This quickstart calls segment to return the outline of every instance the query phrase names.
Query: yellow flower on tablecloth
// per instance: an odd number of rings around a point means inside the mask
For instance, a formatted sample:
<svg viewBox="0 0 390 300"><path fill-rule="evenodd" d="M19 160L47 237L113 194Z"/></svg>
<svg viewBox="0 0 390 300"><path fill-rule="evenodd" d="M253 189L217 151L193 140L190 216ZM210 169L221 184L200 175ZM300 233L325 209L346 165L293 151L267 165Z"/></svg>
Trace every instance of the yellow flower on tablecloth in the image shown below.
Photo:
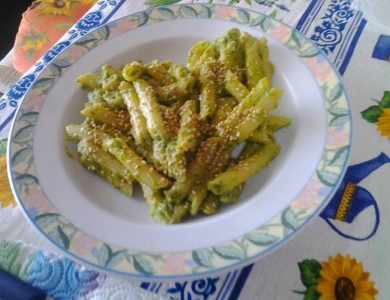
<svg viewBox="0 0 390 300"><path fill-rule="evenodd" d="M38 50L45 46L47 42L47 37L45 33L43 32L27 32L24 37L21 46L24 51L34 50Z"/></svg>
<svg viewBox="0 0 390 300"><path fill-rule="evenodd" d="M320 294L319 300L332 300L336 299L351 300L375 300L374 295L376 295L377 291L374 287L374 282L369 280L369 272L364 272L362 263L358 263L355 258L351 259L349 255L343 256L337 253L336 257L329 257L327 262L322 262L322 267L318 280L317 290Z"/></svg>
<svg viewBox="0 0 390 300"><path fill-rule="evenodd" d="M7 173L6 159L6 155L5 154L0 156L0 188L1 186L0 193L0 207L6 207L10 205L16 206L16 202L10 187L9 184Z"/></svg>
<svg viewBox="0 0 390 300"><path fill-rule="evenodd" d="M382 112L380 116L376 122L377 128L377 129L380 133L382 136L386 136L390 141L390 108L385 108Z"/></svg>
<svg viewBox="0 0 390 300"><path fill-rule="evenodd" d="M14 66L19 72L23 73L33 66L35 62L47 52L53 44L59 40L90 8L98 0L38 0L33 2L31 6L23 13L23 17L19 26L14 45L13 62Z"/></svg>
<svg viewBox="0 0 390 300"><path fill-rule="evenodd" d="M94 3L98 1L94 0L80 0L80 3L84 5L89 5L96 4Z"/></svg>
<svg viewBox="0 0 390 300"><path fill-rule="evenodd" d="M64 15L69 16L71 12L72 6L79 3L79 1L70 0L41 0L39 4L37 7L42 13L47 15L52 14Z"/></svg>
<svg viewBox="0 0 390 300"><path fill-rule="evenodd" d="M375 123L377 127L377 131L379 131L381 135L387 137L390 141L390 91L384 91L383 97L379 100L375 100L376 104L370 106L366 109L361 112L362 117L367 121L374 124Z"/></svg>

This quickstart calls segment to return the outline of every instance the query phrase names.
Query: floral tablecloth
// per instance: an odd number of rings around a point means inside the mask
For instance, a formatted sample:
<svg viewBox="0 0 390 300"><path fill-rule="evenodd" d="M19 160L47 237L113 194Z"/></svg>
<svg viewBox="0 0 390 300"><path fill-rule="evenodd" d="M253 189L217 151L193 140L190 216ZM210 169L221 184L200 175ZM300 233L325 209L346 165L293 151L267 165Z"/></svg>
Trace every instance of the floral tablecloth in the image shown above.
<svg viewBox="0 0 390 300"><path fill-rule="evenodd" d="M9 128L17 107L22 100L25 92L52 57L46 56L27 72L0 100L0 267L42 290L54 299L275 299L388 299L390 295L388 276L390 272L390 259L387 254L390 244L387 234L390 229L390 184L390 150L390 27L388 18L390 7L386 0L373 2L345 0L268 0L264 1L244 0L211 0L206 3L222 4L250 9L273 17L298 30L319 46L342 76L349 95L353 125L353 135L348 169L338 191L323 211L290 240L255 263L236 270L189 280L155 281L119 278L90 269L58 254L53 246L36 233L25 219L13 196L8 184L6 151ZM118 0L103 0L97 2L92 8L52 49L56 55L90 30L102 24L128 14L152 7L174 4L203 3L201 1L159 0L127 1ZM342 111L333 111L334 120L341 123L349 112ZM296 226L293 215L288 224L293 231ZM332 174L324 174L331 181Z"/></svg>

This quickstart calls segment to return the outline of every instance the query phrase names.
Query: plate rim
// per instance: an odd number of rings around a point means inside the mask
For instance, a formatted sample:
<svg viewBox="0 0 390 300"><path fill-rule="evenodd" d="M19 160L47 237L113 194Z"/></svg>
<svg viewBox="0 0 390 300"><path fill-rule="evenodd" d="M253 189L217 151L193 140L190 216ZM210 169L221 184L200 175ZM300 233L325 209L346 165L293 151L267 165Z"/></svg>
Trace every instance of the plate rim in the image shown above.
<svg viewBox="0 0 390 300"><path fill-rule="evenodd" d="M94 268L107 272L113 272L120 275L141 278L169 279L178 277L182 278L198 276L231 269L246 265L263 257L283 244L294 236L313 219L317 216L321 209L325 207L336 191L345 173L349 159L352 136L352 119L348 94L340 74L334 67L325 54L321 52L320 48L309 39L292 27L281 21L275 19L260 12L248 9L218 4L197 4L178 4L160 7L146 9L139 12L129 14L120 18L97 27L76 41L76 43L81 41L86 37L90 36L98 32L103 27L112 25L129 18L157 12L163 9L172 9L178 11L184 7L190 8L196 10L201 8L218 10L230 10L236 14L243 13L246 17L245 13L249 14L249 17L256 16L271 24L286 27L290 32L290 38L293 34L297 35L295 38L301 39L309 45L307 58L314 57L321 58L325 65L330 66L330 72L336 79L340 89L340 95L348 109L348 117L346 121L348 136L344 146L346 151L343 164L339 167L337 180L334 184L332 189L312 214L308 216L295 228L280 241L274 242L248 257L240 258L237 253L219 253L219 259L226 263L211 267L207 254L203 252L215 247L219 245L188 251L180 251L185 253L182 263L189 257L189 252L191 252L191 258L201 266L207 268L200 271L189 270L185 272L157 273L150 272L142 267L142 263L146 265L151 262L140 259L134 263L135 257L132 257L133 261L133 270L123 270L117 266L109 267L91 261L91 257L84 257L75 251L78 249L67 250L51 238L46 231L37 224L25 206L23 196L20 195L20 187L17 187L13 164L11 159L12 149L14 143L15 127L18 122L18 117L28 95L34 87L37 80L39 80L44 72L36 77L34 83L28 89L24 98L20 104L16 112L11 126L7 148L7 168L12 190L24 214L33 226L36 229L65 254ZM195 18L200 19L215 19L215 10L209 15L205 17L183 16L179 17L174 13L174 18L161 20L160 21L187 19ZM45 68L46 69L59 57L76 44L72 44L51 61ZM251 231L251 233L259 229L281 215L281 213L279 213L269 221L257 228ZM242 23L235 20L229 19L230 22L236 23L254 28L254 25ZM325 112L327 123L326 131L329 131L329 111ZM138 24L134 28L126 30L133 30L148 24L148 19L146 22ZM257 28L266 35L272 35L262 27ZM278 38L276 38L296 54L286 43ZM323 97L322 101L325 102L326 98L323 91L320 92ZM293 198L287 209L295 202L296 198ZM170 253L150 252L156 254L166 255ZM222 244L224 245L239 239L236 238L228 242ZM318 78L313 76L319 88ZM313 174L309 181L318 176ZM321 153L325 151L326 143ZM219 20L225 20L227 19L216 18ZM306 56L300 56L304 60ZM315 172L319 168L317 164ZM106 251L112 251L113 247ZM123 249L127 251L131 251L131 249ZM318 159L322 162L322 157ZM199 251L197 255L194 251ZM328 133L325 138L328 139ZM118 36L117 34L110 37ZM81 54L76 61L82 56Z"/></svg>

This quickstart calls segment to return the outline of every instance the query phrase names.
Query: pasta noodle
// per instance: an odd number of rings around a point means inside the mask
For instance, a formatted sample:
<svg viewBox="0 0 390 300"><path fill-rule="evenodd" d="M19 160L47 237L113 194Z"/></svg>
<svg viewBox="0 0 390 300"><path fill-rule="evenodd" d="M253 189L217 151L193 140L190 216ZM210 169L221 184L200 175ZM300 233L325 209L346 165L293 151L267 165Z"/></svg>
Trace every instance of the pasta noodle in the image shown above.
<svg viewBox="0 0 390 300"><path fill-rule="evenodd" d="M102 66L98 73L83 73L76 79L81 88L88 90L88 98L81 113L86 119L80 124L70 124L66 126L67 135L78 143L78 155L81 165L105 179L128 196L132 194L134 184L140 184L152 217L159 223L166 224L179 223L191 216L215 214L221 205L237 201L246 181L267 166L281 151L274 135L276 131L290 124L290 118L276 115L274 111L284 91L272 86L274 66L269 59L269 51L266 38L258 38L234 28L212 41L203 40L194 44L189 50L186 64L174 64L170 61L153 61L146 63L137 60L128 62L119 70L108 64ZM239 155L233 155L238 146L244 144Z"/></svg>

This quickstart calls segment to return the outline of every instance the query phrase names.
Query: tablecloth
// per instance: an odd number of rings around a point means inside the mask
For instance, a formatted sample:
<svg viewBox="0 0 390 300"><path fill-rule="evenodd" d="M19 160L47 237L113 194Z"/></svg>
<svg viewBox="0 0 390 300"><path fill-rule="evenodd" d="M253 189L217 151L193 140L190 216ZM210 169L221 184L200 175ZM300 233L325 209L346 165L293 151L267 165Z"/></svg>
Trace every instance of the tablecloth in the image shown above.
<svg viewBox="0 0 390 300"><path fill-rule="evenodd" d="M388 276L390 272L390 260L387 254L390 244L387 233L390 229L390 204L389 200L390 150L390 38L388 28L389 3L385 0L373 2L344 0L238 0L224 1L212 0L206 2L245 8L263 13L283 22L298 30L320 47L341 75L349 95L353 125L353 135L349 163L342 185L341 198L334 197L323 211L290 240L256 262L236 270L189 280L176 280L159 282L147 280L131 280L102 273L81 265L59 254L54 247L37 233L24 218L9 188L6 167L6 148L9 129L15 110L22 100L24 91L32 84L42 65L47 64L50 60L42 60L25 74L19 80L0 100L0 219L0 267L39 288L55 299L298 299L388 299L390 295ZM203 1L157 0L132 1L114 0L101 0L52 49L61 52L61 41L74 41L87 31L119 17L151 7L174 4L199 3ZM347 199L344 219L335 220L334 210L341 205L341 199ZM343 112L334 112L336 118L343 118Z"/></svg>

